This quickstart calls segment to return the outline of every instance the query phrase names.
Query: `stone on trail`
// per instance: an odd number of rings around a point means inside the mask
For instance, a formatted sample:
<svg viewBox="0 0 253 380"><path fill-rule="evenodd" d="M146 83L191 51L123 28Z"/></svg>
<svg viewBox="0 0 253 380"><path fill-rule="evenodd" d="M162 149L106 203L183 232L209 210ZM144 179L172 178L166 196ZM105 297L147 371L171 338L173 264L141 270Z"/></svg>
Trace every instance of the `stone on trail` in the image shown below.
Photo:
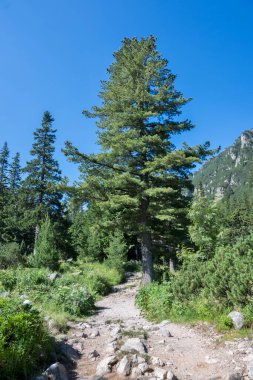
<svg viewBox="0 0 253 380"><path fill-rule="evenodd" d="M157 379L165 380L167 376L167 370L157 367L154 370L154 377L159 378Z"/></svg>
<svg viewBox="0 0 253 380"><path fill-rule="evenodd" d="M93 359L98 357L101 355L95 350L91 351L88 355L88 358L91 359Z"/></svg>
<svg viewBox="0 0 253 380"><path fill-rule="evenodd" d="M169 370L167 374L167 378L166 376L167 380L177 380L177 378L171 370Z"/></svg>
<svg viewBox="0 0 253 380"><path fill-rule="evenodd" d="M232 320L234 329L238 330L242 328L244 324L244 317L242 313L235 311L233 311L229 313L228 316Z"/></svg>
<svg viewBox="0 0 253 380"><path fill-rule="evenodd" d="M145 362L138 365L139 370L140 369L143 374L147 372L149 369L149 367L147 363Z"/></svg>
<svg viewBox="0 0 253 380"><path fill-rule="evenodd" d="M132 353L140 353L145 354L147 351L147 349L143 342L138 338L129 338L121 348L122 353L123 352Z"/></svg>
<svg viewBox="0 0 253 380"><path fill-rule="evenodd" d="M112 369L112 366L117 363L118 359L113 355L106 357L100 361L97 367L96 371L96 375L103 375L107 373L110 373Z"/></svg>
<svg viewBox="0 0 253 380"><path fill-rule="evenodd" d="M98 330L97 329L93 329L90 334L90 338L95 338L99 336L100 336L100 334Z"/></svg>
<svg viewBox="0 0 253 380"><path fill-rule="evenodd" d="M252 361L248 363L247 366L247 374L249 379L252 380L253 378L253 361Z"/></svg>
<svg viewBox="0 0 253 380"><path fill-rule="evenodd" d="M165 364L160 358L156 357L152 357L151 360L152 364L156 366L165 366Z"/></svg>
<svg viewBox="0 0 253 380"><path fill-rule="evenodd" d="M132 370L131 374L131 378L133 379L137 379L138 378L142 375L142 371L137 367L134 367Z"/></svg>
<svg viewBox="0 0 253 380"><path fill-rule="evenodd" d="M237 373L233 374L231 374L228 378L228 380L243 380L243 376L241 374Z"/></svg>
<svg viewBox="0 0 253 380"><path fill-rule="evenodd" d="M61 363L57 362L53 364L45 371L45 375L47 375L50 379L51 380L68 380L68 377L67 372L65 368Z"/></svg>
<svg viewBox="0 0 253 380"><path fill-rule="evenodd" d="M164 327L161 327L158 332L158 335L166 337L172 337L172 335L168 329Z"/></svg>
<svg viewBox="0 0 253 380"><path fill-rule="evenodd" d="M128 376L130 374L131 368L131 360L126 356L124 356L120 361L117 368L117 373L124 376Z"/></svg>

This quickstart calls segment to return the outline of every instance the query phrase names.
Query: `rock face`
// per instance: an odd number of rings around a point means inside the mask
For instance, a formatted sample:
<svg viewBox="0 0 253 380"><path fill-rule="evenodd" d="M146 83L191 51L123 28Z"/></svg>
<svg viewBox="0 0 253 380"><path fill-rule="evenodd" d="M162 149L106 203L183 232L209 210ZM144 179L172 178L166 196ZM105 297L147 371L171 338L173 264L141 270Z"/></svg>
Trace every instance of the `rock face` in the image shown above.
<svg viewBox="0 0 253 380"><path fill-rule="evenodd" d="M45 371L45 375L49 377L50 379L51 380L69 380L67 374L65 367L60 363L59 364L58 362L53 364Z"/></svg>
<svg viewBox="0 0 253 380"><path fill-rule="evenodd" d="M244 323L244 317L241 313L236 311L233 311L227 315L229 316L227 317L231 318L231 319L233 323L233 327L237 330L241 329L243 327Z"/></svg>
<svg viewBox="0 0 253 380"><path fill-rule="evenodd" d="M144 343L138 338L129 338L121 348L122 353L123 352L130 353L138 353L145 354L147 351L147 349Z"/></svg>

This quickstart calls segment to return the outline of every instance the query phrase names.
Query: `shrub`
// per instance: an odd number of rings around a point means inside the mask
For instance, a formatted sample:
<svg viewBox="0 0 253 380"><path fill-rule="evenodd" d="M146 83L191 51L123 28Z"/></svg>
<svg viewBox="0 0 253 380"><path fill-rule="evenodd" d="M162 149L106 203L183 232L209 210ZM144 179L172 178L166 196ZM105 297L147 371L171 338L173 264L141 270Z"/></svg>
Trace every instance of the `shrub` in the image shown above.
<svg viewBox="0 0 253 380"><path fill-rule="evenodd" d="M124 234L120 232L116 232L111 238L109 242L109 245L106 250L107 257L106 261L106 265L113 268L117 269L119 272L124 273L124 264L127 258L127 255L128 247L124 238Z"/></svg>
<svg viewBox="0 0 253 380"><path fill-rule="evenodd" d="M54 227L48 216L42 225L41 225L38 238L35 245L35 254L30 257L30 264L34 267L45 267L49 268L53 270L58 268L59 254L57 247L56 241L57 241L55 232Z"/></svg>
<svg viewBox="0 0 253 380"><path fill-rule="evenodd" d="M12 243L0 244L0 269L5 269L9 267L16 267L23 262L20 245L15 242L10 242Z"/></svg>
<svg viewBox="0 0 253 380"><path fill-rule="evenodd" d="M149 318L153 320L159 320L166 319L169 315L173 300L173 296L171 292L170 286L166 284L159 284L154 282L140 289L136 297L136 302L139 307L147 316Z"/></svg>
<svg viewBox="0 0 253 380"><path fill-rule="evenodd" d="M44 328L42 319L36 310L26 309L18 300L12 299L0 299L0 371L2 380L17 380L26 379L32 375L34 371L40 367L43 363L43 357L46 358L47 353L51 348L52 344Z"/></svg>
<svg viewBox="0 0 253 380"><path fill-rule="evenodd" d="M77 284L70 287L68 286L59 286L52 292L51 297L52 301L64 312L70 313L73 316L79 317L91 314L94 309L94 299L88 291L86 287Z"/></svg>

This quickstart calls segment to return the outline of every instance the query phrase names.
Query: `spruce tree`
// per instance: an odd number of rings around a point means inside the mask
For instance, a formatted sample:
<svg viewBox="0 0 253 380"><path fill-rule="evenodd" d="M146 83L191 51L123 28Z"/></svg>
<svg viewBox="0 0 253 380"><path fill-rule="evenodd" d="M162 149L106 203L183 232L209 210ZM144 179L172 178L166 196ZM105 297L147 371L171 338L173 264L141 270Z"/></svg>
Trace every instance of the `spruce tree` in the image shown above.
<svg viewBox="0 0 253 380"><path fill-rule="evenodd" d="M30 210L30 216L33 221L35 229L35 242L38 236L40 224L43 220L46 214L55 220L61 216L62 208L61 201L62 195L57 187L61 179L61 172L58 163L53 157L55 149L56 130L51 126L54 120L50 113L46 111L43 116L41 127L36 129L34 133L34 142L30 152L33 159L27 162L26 166L23 170L27 175L22 185L26 192L28 206Z"/></svg>
<svg viewBox="0 0 253 380"><path fill-rule="evenodd" d="M8 171L9 165L8 161L9 157L9 150L7 142L5 142L0 152L0 189L1 191L8 186Z"/></svg>
<svg viewBox="0 0 253 380"><path fill-rule="evenodd" d="M18 154L17 152L15 156L14 156L12 161L10 165L9 174L9 186L12 191L13 191L17 190L20 186L21 178L20 156L19 152Z"/></svg>
<svg viewBox="0 0 253 380"><path fill-rule="evenodd" d="M58 163L53 156L55 149L54 145L56 137L56 130L51 126L54 120L50 113L46 111L43 116L41 127L36 129L34 133L34 142L30 154L34 157L32 160L28 161L26 166L23 170L27 175L24 181L23 186L28 192L31 201L38 211L39 220L47 213L52 216L58 213L61 208L61 202L62 195L57 189L56 185L61 181L61 172Z"/></svg>
<svg viewBox="0 0 253 380"><path fill-rule="evenodd" d="M96 205L101 211L101 215L112 215L111 224L115 225L115 230L120 228L125 233L137 236L141 247L143 268L143 283L150 282L153 278L153 258L156 246L162 245L164 253L169 252L169 247L184 228L184 214L190 198L188 189L192 189L188 175L194 164L210 153L208 143L202 146L190 147L185 144L182 149L176 149L172 141L172 136L194 128L189 120L179 120L181 109L191 99L186 99L174 86L175 76L168 67L168 62L157 51L155 38L151 36L147 38L125 38L120 49L114 55L115 60L108 69L108 80L102 82L100 95L102 105L93 107L92 112L84 111L84 116L97 118L98 135L101 153L90 155L81 154L71 143L67 142L65 152L71 160L80 163L85 180L81 190L85 200Z"/></svg>

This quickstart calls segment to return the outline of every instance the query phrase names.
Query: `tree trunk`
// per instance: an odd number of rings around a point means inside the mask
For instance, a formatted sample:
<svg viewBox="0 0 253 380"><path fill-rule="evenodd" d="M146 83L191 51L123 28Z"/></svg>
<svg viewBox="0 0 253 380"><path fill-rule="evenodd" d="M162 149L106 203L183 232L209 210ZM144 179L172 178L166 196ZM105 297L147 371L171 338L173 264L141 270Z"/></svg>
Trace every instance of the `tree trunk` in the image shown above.
<svg viewBox="0 0 253 380"><path fill-rule="evenodd" d="M170 257L169 262L170 273L174 273L175 271L175 263L173 258L171 258Z"/></svg>
<svg viewBox="0 0 253 380"><path fill-rule="evenodd" d="M34 243L34 247L33 254L36 255L36 243L38 238L39 232L39 225L37 224L35 228Z"/></svg>
<svg viewBox="0 0 253 380"><path fill-rule="evenodd" d="M141 245L142 263L143 271L142 284L146 284L151 283L154 277L153 268L152 245L151 235L150 232L145 232L141 233Z"/></svg>

